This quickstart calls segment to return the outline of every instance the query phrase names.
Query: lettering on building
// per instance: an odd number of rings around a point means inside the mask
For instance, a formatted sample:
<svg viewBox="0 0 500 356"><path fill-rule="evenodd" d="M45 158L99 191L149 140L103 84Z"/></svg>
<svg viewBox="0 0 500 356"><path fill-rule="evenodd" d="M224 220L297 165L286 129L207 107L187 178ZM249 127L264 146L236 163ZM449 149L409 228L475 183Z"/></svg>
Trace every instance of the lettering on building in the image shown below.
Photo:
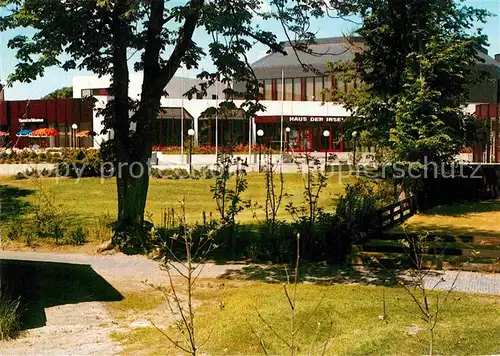
<svg viewBox="0 0 500 356"><path fill-rule="evenodd" d="M45 119L43 118L19 118L19 123L41 123L45 122Z"/></svg>
<svg viewBox="0 0 500 356"><path fill-rule="evenodd" d="M338 122L342 121L342 118L338 117L326 117L306 116L290 116L288 121L292 122L315 123L334 122Z"/></svg>

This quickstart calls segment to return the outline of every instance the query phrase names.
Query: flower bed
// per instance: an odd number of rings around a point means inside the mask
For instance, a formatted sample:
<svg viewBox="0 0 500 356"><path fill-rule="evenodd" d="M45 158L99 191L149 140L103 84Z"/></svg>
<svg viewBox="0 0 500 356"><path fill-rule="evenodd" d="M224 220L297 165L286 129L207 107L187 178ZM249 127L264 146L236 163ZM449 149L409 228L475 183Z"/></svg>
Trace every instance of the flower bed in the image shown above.
<svg viewBox="0 0 500 356"><path fill-rule="evenodd" d="M48 163L58 163L76 155L79 152L84 151L94 151L97 149L78 149L56 148L37 150L30 148L16 149L18 148L0 148L0 164L25 164Z"/></svg>
<svg viewBox="0 0 500 356"><path fill-rule="evenodd" d="M181 154L181 146L162 146L158 145L153 147L153 151L160 152L164 154ZM194 154L216 154L216 147L211 145L201 145L193 147L192 152ZM232 153L249 153L249 145L238 144L234 146L232 146ZM265 145L252 145L251 150L254 153L260 150L267 153L269 148ZM271 149L271 152L274 154L279 153L279 150ZM189 146L184 148L184 152L185 154L189 152ZM227 149L227 146L219 146L219 152L223 149Z"/></svg>

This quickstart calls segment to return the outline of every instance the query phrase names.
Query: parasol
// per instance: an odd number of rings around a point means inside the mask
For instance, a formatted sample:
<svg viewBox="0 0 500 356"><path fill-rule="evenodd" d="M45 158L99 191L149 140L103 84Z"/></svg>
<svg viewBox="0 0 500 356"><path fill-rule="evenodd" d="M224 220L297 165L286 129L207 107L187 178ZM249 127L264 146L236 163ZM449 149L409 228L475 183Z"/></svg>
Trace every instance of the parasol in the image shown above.
<svg viewBox="0 0 500 356"><path fill-rule="evenodd" d="M30 137L41 137L39 138L47 137L51 137L60 135L60 132L55 129L51 128L39 128L41 129L37 129L31 132Z"/></svg>
<svg viewBox="0 0 500 356"><path fill-rule="evenodd" d="M9 133L4 131L0 131L0 137L4 136L8 136L9 134Z"/></svg>
<svg viewBox="0 0 500 356"><path fill-rule="evenodd" d="M87 130L83 130L85 131L81 131L77 133L76 132L76 137L89 137L96 136L96 133L93 131Z"/></svg>
<svg viewBox="0 0 500 356"><path fill-rule="evenodd" d="M27 137L31 134L32 130L30 129L25 129L20 131L15 135L18 137Z"/></svg>

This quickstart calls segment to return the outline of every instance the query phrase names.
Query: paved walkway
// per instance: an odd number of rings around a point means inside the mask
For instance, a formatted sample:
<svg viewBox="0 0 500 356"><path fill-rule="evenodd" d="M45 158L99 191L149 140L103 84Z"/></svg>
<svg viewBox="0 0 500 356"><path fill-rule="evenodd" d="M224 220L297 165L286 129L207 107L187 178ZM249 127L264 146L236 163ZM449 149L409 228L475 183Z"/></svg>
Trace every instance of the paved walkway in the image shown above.
<svg viewBox="0 0 500 356"><path fill-rule="evenodd" d="M111 314L104 302L91 298L87 301L82 297L81 301L77 300L62 299L61 304L45 306L43 313L46 321L44 326L27 330L23 336L11 341L0 341L0 355L98 355L119 354L123 353L123 346L109 336L115 333L123 334L130 331L135 322L142 323L145 317L141 314L136 316L133 312L129 319L117 322ZM158 263L143 256L127 256L122 254L106 255L91 255L33 252L0 251L0 261L4 259L28 261L53 262L88 265L118 291L122 295L145 288L144 279L154 284L166 283L168 279L167 273L159 268ZM210 264L206 263L200 276L207 278L232 278L272 280L276 275L276 266L248 264ZM500 295L500 274L489 274L462 272L457 277L454 289L458 291L484 293ZM374 271L361 267L348 270L330 270L327 266L322 276L315 273L310 274L318 283L327 282L375 284L379 281ZM448 289L456 278L457 272L452 271L443 273L438 272L428 279L428 286L432 288L441 278L445 280L439 283L438 288ZM85 282L89 283L88 279L83 282L77 278L97 278L93 276L89 277L76 276L73 284L78 291L81 285L81 294L86 291ZM161 313L158 321L162 322L165 315ZM64 287L56 292L65 293ZM62 267L61 272L70 270Z"/></svg>
<svg viewBox="0 0 500 356"><path fill-rule="evenodd" d="M144 256L128 256L120 253L112 255L92 255L34 252L0 251L0 259L6 259L84 264L89 265L105 279L111 282L116 279L130 278L134 280L148 280L155 283L168 282L166 271L160 271L158 263ZM454 291L490 294L500 295L500 274L491 274L475 272L467 272L449 271L443 272L438 271L427 279L427 285L430 289L438 283L436 289L448 290L455 280ZM217 264L207 263L202 270L201 276L207 278L216 278L229 275L235 272L244 278L246 269L250 267L256 267L262 270L268 269L269 265L229 264ZM370 272L359 270L361 274Z"/></svg>
<svg viewBox="0 0 500 356"><path fill-rule="evenodd" d="M448 271L444 272L437 272L437 275L427 277L426 286L429 288L433 288L437 283L438 285L436 289L445 290L449 290L455 280L453 290L457 291L500 295L500 274L487 274L474 272L456 271Z"/></svg>

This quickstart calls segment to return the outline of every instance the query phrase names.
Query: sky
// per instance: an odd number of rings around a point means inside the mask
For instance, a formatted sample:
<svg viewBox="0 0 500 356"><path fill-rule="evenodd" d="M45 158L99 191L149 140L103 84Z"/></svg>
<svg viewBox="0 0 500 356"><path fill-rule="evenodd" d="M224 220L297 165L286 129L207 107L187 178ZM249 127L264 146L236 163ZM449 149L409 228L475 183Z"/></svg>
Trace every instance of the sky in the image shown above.
<svg viewBox="0 0 500 356"><path fill-rule="evenodd" d="M15 83L13 87L5 88L5 100L37 99L56 89L71 85L72 77L82 75L94 75L90 72L73 70L67 71L57 67L47 68L44 76L31 83ZM484 8L496 16L490 17L487 23L480 25L489 38L489 45L488 50L490 55L500 53L500 0L466 0L465 4L480 8ZM7 47L8 40L17 35L30 34L27 30L12 30L0 34L0 82L5 83L7 77L14 69L17 62L14 51ZM316 20L312 23L311 31L316 32L316 38L341 36L354 30L356 25L347 21L326 18ZM276 34L279 40L287 40L279 22L274 22L256 19L262 29L270 31ZM207 57L201 61L197 70L183 71L183 75L194 77L202 69L209 70L214 68L211 60ZM264 45L256 44L248 54L249 61L253 62L265 55L267 49ZM200 46L206 48L211 38L199 27L195 33L195 40ZM182 74L179 70L178 75Z"/></svg>

